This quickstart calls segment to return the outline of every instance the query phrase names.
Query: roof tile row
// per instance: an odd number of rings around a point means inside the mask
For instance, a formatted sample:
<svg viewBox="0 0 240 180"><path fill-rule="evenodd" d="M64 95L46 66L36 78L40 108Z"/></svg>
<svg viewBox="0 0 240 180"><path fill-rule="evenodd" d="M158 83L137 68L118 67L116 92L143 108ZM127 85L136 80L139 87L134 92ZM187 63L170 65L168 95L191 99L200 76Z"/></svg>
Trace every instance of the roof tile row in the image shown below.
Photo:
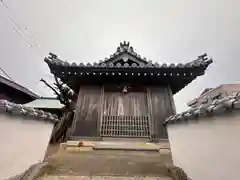
<svg viewBox="0 0 240 180"><path fill-rule="evenodd" d="M52 122L53 123L57 122L59 121L56 115L46 112L32 108L26 107L24 105L12 103L8 101L4 100L0 100L0 113L6 113L19 116L28 117L32 117L43 120Z"/></svg>
<svg viewBox="0 0 240 180"><path fill-rule="evenodd" d="M182 121L186 121L196 119L200 117L208 116L212 116L225 112L229 112L234 109L240 109L240 94L235 95L237 96L230 96L219 99L214 100L211 104L201 104L200 106L193 108L190 109L184 112L174 115L171 116L164 121L164 124L172 124L177 123Z"/></svg>
<svg viewBox="0 0 240 180"><path fill-rule="evenodd" d="M88 64L80 63L78 66L75 62L71 63L67 62L68 61L63 61L59 59L51 59L50 57L46 57L45 60L48 64L52 64L65 67L71 67L90 68L188 68L195 67L206 66L212 63L213 62L211 58L207 58L206 60L202 59L198 59L186 64L180 63L176 64L172 63L168 65L169 64L163 63L164 64L154 63L148 63L146 64L142 63L138 65L139 64L133 63L130 66L130 64L126 62L122 65L121 63L116 63L116 65L112 63L106 64L108 63L96 63L96 62L92 64L90 63L86 63Z"/></svg>
<svg viewBox="0 0 240 180"><path fill-rule="evenodd" d="M60 60L55 54L51 53L50 53L48 57L45 58L45 62L49 64L54 64L59 66L68 67L93 68L91 67L98 68L181 68L192 67L207 66L212 63L212 59L205 53L199 56L198 57L197 59L185 64L180 63L176 64L172 63L168 65L165 63L160 64L156 62L157 63L153 63L151 60L147 60L147 58L143 57L135 52L132 46L130 46L129 41L127 44L125 41L122 43L120 43L120 45L117 49L117 51L108 58L103 59L105 61L101 60L97 63L98 62L90 63L85 63L87 64L81 63L78 65L76 62L70 63L69 62ZM115 58L125 52L133 56L141 62L140 64L134 63L130 64L126 62L124 64L118 63L113 63L116 61L113 61Z"/></svg>

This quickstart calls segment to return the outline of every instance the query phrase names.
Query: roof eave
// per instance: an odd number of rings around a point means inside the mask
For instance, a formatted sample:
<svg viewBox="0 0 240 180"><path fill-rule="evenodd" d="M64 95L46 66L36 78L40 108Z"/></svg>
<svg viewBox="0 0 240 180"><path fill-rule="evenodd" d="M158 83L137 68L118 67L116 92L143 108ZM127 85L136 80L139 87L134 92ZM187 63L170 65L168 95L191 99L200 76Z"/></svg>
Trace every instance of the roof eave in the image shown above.
<svg viewBox="0 0 240 180"><path fill-rule="evenodd" d="M85 65L82 63L81 62L78 66L76 63L69 64L71 63L60 61L62 60L52 60L46 57L44 60L48 65L50 69L55 68L62 68L67 69L71 68L86 69L100 69L102 70L107 69L111 69L115 68L117 69L124 68L128 69L129 68L133 69L137 68L137 69L141 68L160 69L173 69L178 68L180 69L187 68L201 67L205 69L214 61L210 58L205 60L187 63L185 64L180 63L176 64L171 63L173 64L168 65L165 63L161 64L161 65L157 63L153 64L148 64L134 67L130 66L124 67L126 66L119 66L109 67L105 65L107 64L101 65L103 66L96 64L92 64L88 63Z"/></svg>
<svg viewBox="0 0 240 180"><path fill-rule="evenodd" d="M22 86L21 85L9 80L6 78L2 76L0 76L0 82L8 86L21 92L33 98L34 99L39 98L39 96L28 89Z"/></svg>

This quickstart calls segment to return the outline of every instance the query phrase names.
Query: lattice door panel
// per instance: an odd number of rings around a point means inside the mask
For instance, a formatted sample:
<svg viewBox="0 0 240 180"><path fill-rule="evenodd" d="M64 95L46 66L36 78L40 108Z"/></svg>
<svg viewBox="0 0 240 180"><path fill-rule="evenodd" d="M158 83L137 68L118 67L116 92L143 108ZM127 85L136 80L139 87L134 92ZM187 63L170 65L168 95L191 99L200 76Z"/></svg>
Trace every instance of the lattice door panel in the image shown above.
<svg viewBox="0 0 240 180"><path fill-rule="evenodd" d="M149 117L147 116L115 116L107 115L102 117L101 128L101 136L104 137L149 137L150 135L150 128Z"/></svg>

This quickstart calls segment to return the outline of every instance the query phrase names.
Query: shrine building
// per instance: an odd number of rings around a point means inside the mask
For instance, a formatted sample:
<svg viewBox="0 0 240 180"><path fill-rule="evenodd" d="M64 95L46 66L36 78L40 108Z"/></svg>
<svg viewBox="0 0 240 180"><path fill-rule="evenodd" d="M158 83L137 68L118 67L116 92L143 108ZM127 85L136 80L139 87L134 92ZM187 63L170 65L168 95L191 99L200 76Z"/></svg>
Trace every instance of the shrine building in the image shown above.
<svg viewBox="0 0 240 180"><path fill-rule="evenodd" d="M102 139L106 138L133 138L151 140L167 139L167 133L162 121L176 113L173 96L199 76L204 74L208 66L212 63L212 59L205 54L199 56L194 60L188 63L170 64L165 64L155 63L139 55L130 44L124 41L117 49L115 53L101 61L93 63L83 63L77 64L60 60L56 55L50 53L50 56L45 58L45 61L48 65L52 74L57 78L67 85L77 94L77 98L73 100L75 104L73 120L71 126L70 139L98 138Z"/></svg>

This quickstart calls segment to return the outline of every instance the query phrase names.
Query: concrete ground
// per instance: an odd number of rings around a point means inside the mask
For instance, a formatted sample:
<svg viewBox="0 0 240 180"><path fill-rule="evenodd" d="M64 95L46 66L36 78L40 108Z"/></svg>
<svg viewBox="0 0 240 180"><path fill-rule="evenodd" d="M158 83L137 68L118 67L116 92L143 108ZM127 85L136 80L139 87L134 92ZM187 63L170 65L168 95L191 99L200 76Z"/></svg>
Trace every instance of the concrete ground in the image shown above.
<svg viewBox="0 0 240 180"><path fill-rule="evenodd" d="M42 180L173 180L172 178L168 177L141 177L137 176L133 177L115 176L92 176L94 177L87 176L45 176L47 177L43 177Z"/></svg>
<svg viewBox="0 0 240 180"><path fill-rule="evenodd" d="M47 149L46 152L45 157L51 156L55 154L55 152L56 154L59 149L60 145L61 144L49 144Z"/></svg>
<svg viewBox="0 0 240 180"><path fill-rule="evenodd" d="M46 153L46 157L45 161L49 162L50 166L46 171L46 173L38 180L87 180L92 179L99 180L97 179L120 180L138 180L142 179L151 180L155 179L158 180L171 180L167 171L166 165L172 165L172 160L170 152L165 153L157 152L130 151L116 150L96 150L78 151L79 147L75 147L76 151L72 150L71 151L63 150L58 151L60 145L49 145L48 149ZM163 146L166 148L166 145ZM74 149L74 147L70 148Z"/></svg>

